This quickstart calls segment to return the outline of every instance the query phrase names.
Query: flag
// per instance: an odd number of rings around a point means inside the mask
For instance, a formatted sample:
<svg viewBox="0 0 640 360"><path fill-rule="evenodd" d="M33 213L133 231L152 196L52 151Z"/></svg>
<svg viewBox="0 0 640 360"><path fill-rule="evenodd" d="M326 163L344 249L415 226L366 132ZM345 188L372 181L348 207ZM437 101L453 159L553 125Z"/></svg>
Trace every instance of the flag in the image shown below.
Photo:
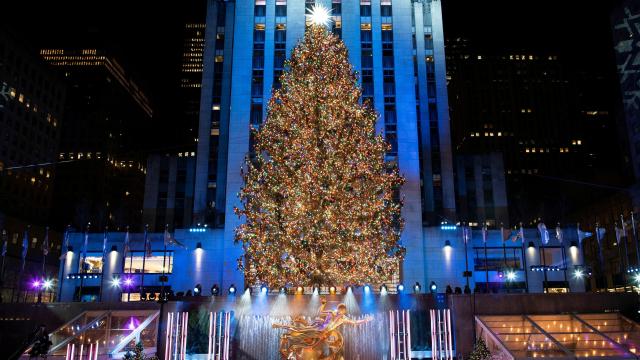
<svg viewBox="0 0 640 360"><path fill-rule="evenodd" d="M48 231L49 233L49 228L47 227L45 231L45 236L41 248L44 256L47 256L49 252L49 246L50 248L49 241L49 236Z"/></svg>
<svg viewBox="0 0 640 360"><path fill-rule="evenodd" d="M509 229L504 229L502 226L501 229L501 233L503 241L506 241L512 237L512 231Z"/></svg>
<svg viewBox="0 0 640 360"><path fill-rule="evenodd" d="M107 251L108 233L108 229L105 229L105 231L103 237L103 243L102 254L103 262L104 264L104 259L106 259Z"/></svg>
<svg viewBox="0 0 640 360"><path fill-rule="evenodd" d="M127 227L127 232L126 232L124 240L123 253L123 259L127 257L127 256L130 251L129 232Z"/></svg>
<svg viewBox="0 0 640 360"><path fill-rule="evenodd" d="M582 244L583 239L593 236L594 235L590 232L587 232L580 230L580 227L578 223L577 228L577 237L579 241L580 244Z"/></svg>
<svg viewBox="0 0 640 360"><path fill-rule="evenodd" d="M146 256L151 257L152 255L151 243L150 242L148 238L148 230L146 226L145 228L144 236L144 240L145 252Z"/></svg>
<svg viewBox="0 0 640 360"><path fill-rule="evenodd" d="M488 232L486 224L484 224L481 231L482 235L483 244L484 243L486 243L488 238Z"/></svg>
<svg viewBox="0 0 640 360"><path fill-rule="evenodd" d="M5 257L7 252L8 244L8 239L6 231L7 230L3 230L2 233L3 246L2 249L2 257Z"/></svg>
<svg viewBox="0 0 640 360"><path fill-rule="evenodd" d="M80 272L83 272L85 267L84 265L87 254L88 240L89 235L87 230L85 233L84 241L81 253L80 270Z"/></svg>
<svg viewBox="0 0 640 360"><path fill-rule="evenodd" d="M183 244L178 241L178 240L171 236L170 231L169 233L168 228L165 228L164 237L164 245L166 246L170 246L175 245L184 248L186 248Z"/></svg>
<svg viewBox="0 0 640 360"><path fill-rule="evenodd" d="M520 224L520 227L517 234L513 237L512 241L514 242L518 240L521 240L524 244L525 239L523 227L521 222Z"/></svg>
<svg viewBox="0 0 640 360"><path fill-rule="evenodd" d="M546 245L548 244L550 239L548 229L547 231L546 225L542 222L540 222L537 226L538 229L540 234L541 239L543 244Z"/></svg>
<svg viewBox="0 0 640 360"><path fill-rule="evenodd" d="M622 238L626 236L623 224L623 228L618 227L616 222L615 229L616 240L618 244L620 243Z"/></svg>
<svg viewBox="0 0 640 360"><path fill-rule="evenodd" d="M471 228L468 226L463 226L462 230L463 232L463 240L466 245L471 238L472 236Z"/></svg>
<svg viewBox="0 0 640 360"><path fill-rule="evenodd" d="M598 242L599 242L604 238L606 231L606 229L602 227L596 227L596 233Z"/></svg>
<svg viewBox="0 0 640 360"><path fill-rule="evenodd" d="M556 238L561 245L563 243L564 235L562 228L561 229L560 224L558 224L555 230L555 234Z"/></svg>
<svg viewBox="0 0 640 360"><path fill-rule="evenodd" d="M24 269L26 258L26 257L28 250L28 246L29 244L28 239L29 235L28 234L28 230L25 230L23 235L22 250L21 256L22 262L22 269Z"/></svg>

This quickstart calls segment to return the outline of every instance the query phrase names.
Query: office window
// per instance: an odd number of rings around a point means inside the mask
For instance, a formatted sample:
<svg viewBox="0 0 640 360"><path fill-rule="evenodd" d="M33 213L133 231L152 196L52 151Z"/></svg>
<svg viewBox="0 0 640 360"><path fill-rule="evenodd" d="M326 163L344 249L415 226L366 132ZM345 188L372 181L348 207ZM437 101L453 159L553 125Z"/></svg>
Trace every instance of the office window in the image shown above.
<svg viewBox="0 0 640 360"><path fill-rule="evenodd" d="M274 34L274 41L276 44L281 43L286 43L286 29L276 29L275 33Z"/></svg>
<svg viewBox="0 0 640 360"><path fill-rule="evenodd" d="M361 5L360 8L360 16L366 17L370 17L371 15L371 5L369 4L367 5Z"/></svg>
<svg viewBox="0 0 640 360"><path fill-rule="evenodd" d="M124 259L124 273L144 273L146 274L163 273L163 265L164 263L165 273L169 274L172 273L173 265L173 251L166 251L166 257L162 251L153 251L151 256L144 256L144 252L140 251L132 252ZM143 269L143 261L144 263L144 272Z"/></svg>
<svg viewBox="0 0 640 360"><path fill-rule="evenodd" d="M278 17L286 17L287 15L287 9L286 5L276 5L275 10L275 16Z"/></svg>
<svg viewBox="0 0 640 360"><path fill-rule="evenodd" d="M257 3L254 9L254 16L257 17L264 17L266 14L266 5L259 5Z"/></svg>
<svg viewBox="0 0 640 360"><path fill-rule="evenodd" d="M88 252L86 257L84 260L84 266L83 270L79 270L79 272L92 273L102 273L103 264L102 253L92 253Z"/></svg>

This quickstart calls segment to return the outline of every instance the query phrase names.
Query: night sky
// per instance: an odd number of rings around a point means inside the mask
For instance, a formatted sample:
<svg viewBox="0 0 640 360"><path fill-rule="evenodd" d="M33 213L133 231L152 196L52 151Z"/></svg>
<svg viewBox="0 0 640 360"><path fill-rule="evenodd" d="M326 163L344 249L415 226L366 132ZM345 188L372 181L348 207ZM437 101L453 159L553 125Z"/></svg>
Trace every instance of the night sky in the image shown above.
<svg viewBox="0 0 640 360"><path fill-rule="evenodd" d="M154 120L157 126L149 143L150 148L161 150L162 144L171 144L170 131L181 124L176 119L178 113L173 101L176 97L183 25L185 21L205 19L205 0L197 0L174 2L113 0L104 2L84 1L45 2L30 0L22 0L3 7L0 17L3 23L35 49L42 47L103 47L115 53L119 61L143 88L151 99L156 115ZM572 1L559 1L545 2L529 0L507 1L503 0L483 1L443 0L445 33L448 38L463 37L470 39L474 47L484 49L489 53L509 50L554 53L581 68L615 77L609 18L610 3L604 2L577 5Z"/></svg>

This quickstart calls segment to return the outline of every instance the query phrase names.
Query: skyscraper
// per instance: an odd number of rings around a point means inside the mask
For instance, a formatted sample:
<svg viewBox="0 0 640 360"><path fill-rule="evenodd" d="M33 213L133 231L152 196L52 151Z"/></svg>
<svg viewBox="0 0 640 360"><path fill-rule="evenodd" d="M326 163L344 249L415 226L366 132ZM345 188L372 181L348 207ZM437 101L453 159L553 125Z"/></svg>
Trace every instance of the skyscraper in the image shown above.
<svg viewBox="0 0 640 360"><path fill-rule="evenodd" d="M447 40L447 65L454 145L457 153L468 154L499 152L503 155L509 195L511 225L521 222L533 226L543 217L548 221L569 221L569 213L589 203L602 192L602 188L586 185L576 186L576 181L617 186L624 182L620 149L616 143L615 124L611 102L603 93L610 86L608 77L593 70L580 71L580 66L569 62L556 54L522 50L508 50L492 51L476 48L473 43L461 37ZM593 197L584 197L584 191L590 191Z"/></svg>
<svg viewBox="0 0 640 360"><path fill-rule="evenodd" d="M203 61L205 34L204 15L201 22L189 22L184 25L183 32L183 44L182 55L180 63L180 81L179 85L180 109L183 127L181 127L187 131L176 136L181 144L191 144L183 150L195 151L196 145L195 139L198 137L198 122L200 109L199 105L202 79Z"/></svg>
<svg viewBox="0 0 640 360"><path fill-rule="evenodd" d="M43 59L58 71L66 82L69 89L65 103L66 118L62 125L58 160L67 162L66 166L60 166L54 203L57 210L54 222L59 228L72 222L76 226L84 226L88 221L100 228L108 225L112 227L139 224L141 216L146 156L146 151L139 140L145 133L145 129L151 125L152 109L144 93L114 58L102 50L94 49L44 49L39 52Z"/></svg>
<svg viewBox="0 0 640 360"><path fill-rule="evenodd" d="M14 37L9 33L0 28L0 134L0 212L30 222L44 224L48 219L52 198L55 173L52 163L56 158L59 143L66 91L62 82L37 56L22 45L22 41Z"/></svg>
<svg viewBox="0 0 640 360"><path fill-rule="evenodd" d="M238 201L235 195L242 185L241 168L251 146L249 127L264 122L267 103L283 69L285 59L304 33L310 7L322 6L332 11L330 30L342 38L348 49L351 62L360 75L364 100L369 100L380 116L377 128L391 145L386 161L397 163L407 181L400 191L404 200L403 217L406 222L402 240L410 255L405 261L405 267L415 268L415 277L422 279L424 262L422 251L423 226L456 222L453 165L450 136L441 3L437 1L363 0L358 1L320 0L315 1L259 0L231 2L209 0L206 27L194 198L194 224L207 224L224 228L224 262L230 278L238 274L233 268L239 249L233 245L234 231L240 221L232 212Z"/></svg>

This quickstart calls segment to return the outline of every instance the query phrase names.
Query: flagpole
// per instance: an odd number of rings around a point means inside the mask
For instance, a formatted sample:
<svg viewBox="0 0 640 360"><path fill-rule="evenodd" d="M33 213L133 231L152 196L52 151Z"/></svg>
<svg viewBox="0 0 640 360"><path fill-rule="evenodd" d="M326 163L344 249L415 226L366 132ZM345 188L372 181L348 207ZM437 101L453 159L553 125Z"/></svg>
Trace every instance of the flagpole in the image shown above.
<svg viewBox="0 0 640 360"><path fill-rule="evenodd" d="M2 262L0 272L0 287L4 287L4 279L5 263L6 253L8 245L8 239L7 234L5 229L3 229L2 232L2 237L3 245L2 252ZM1 297L0 301L2 301Z"/></svg>
<svg viewBox="0 0 640 360"><path fill-rule="evenodd" d="M522 241L521 254L523 261L523 266L525 278L525 280L526 288L525 286L526 293L529 293L528 273L527 264L527 258L526 260L527 255L525 250L524 239Z"/></svg>
<svg viewBox="0 0 640 360"><path fill-rule="evenodd" d="M45 237L43 240L42 249L43 253L42 266L42 271L41 286L38 287L38 291L37 302L41 304L42 296L42 290L43 286L46 276L46 268L45 270L46 262L46 257L48 253L48 240L49 226L45 227Z"/></svg>
<svg viewBox="0 0 640 360"><path fill-rule="evenodd" d="M503 263L505 268L507 266L506 259L506 244L505 246L506 239L504 239L504 229L502 225L501 228L501 234L503 249Z"/></svg>
<svg viewBox="0 0 640 360"><path fill-rule="evenodd" d="M86 227L84 243L81 256L82 256L82 258L80 264L79 263L80 269L80 285L79 289L78 298L79 302L82 302L82 294L84 279L84 270L85 266L84 265L86 260L86 256L88 244L88 238L90 223L88 223Z"/></svg>
<svg viewBox="0 0 640 360"><path fill-rule="evenodd" d="M43 243L43 247L46 247L46 249L43 249L43 254L42 269L43 281L46 276L46 268L45 270L46 262L46 257L48 253L48 238L49 228L48 225L45 229L45 237L46 241L47 242Z"/></svg>
<svg viewBox="0 0 640 360"><path fill-rule="evenodd" d="M489 283L488 266L487 245L488 230L486 228L486 219L483 226L483 237L485 261L484 262L485 271L486 279L486 292L489 293Z"/></svg>
<svg viewBox="0 0 640 360"><path fill-rule="evenodd" d="M66 251L64 258L66 262L62 264L62 268L61 275L59 281L59 289L57 298L59 303L61 301L62 289L62 287L63 281L65 277L65 271L67 259L66 256L70 255L68 249L69 245L68 238L71 226L72 225L67 225L63 238L64 242L63 246L61 248L61 252Z"/></svg>
<svg viewBox="0 0 640 360"><path fill-rule="evenodd" d="M163 251L163 264L162 269L161 286L160 297L162 302L164 302L164 294L165 278L166 270L165 272L167 241L167 239L163 237L164 250ZM165 234L168 233L168 224L166 224L165 229Z"/></svg>
<svg viewBox="0 0 640 360"><path fill-rule="evenodd" d="M640 250L637 236L636 231L636 227L634 218L634 214L633 209L630 213L632 226L632 232L635 244L636 252L636 257L637 259L636 266L640 266Z"/></svg>
<svg viewBox="0 0 640 360"><path fill-rule="evenodd" d="M101 303L102 299L104 282L104 278L106 259L106 243L108 231L108 226L105 226L105 231L103 241L102 261L102 265L100 283L99 296L99 300Z"/></svg>
<svg viewBox="0 0 640 360"><path fill-rule="evenodd" d="M28 240L29 234L30 225L27 225L27 229L25 231L23 235L23 241L22 245L23 245L21 257L22 257L21 268L18 277L17 289L18 288L16 299L16 302L20 302L20 294L22 290L22 278L25 266L26 260L26 254L28 250L29 242Z"/></svg>
<svg viewBox="0 0 640 360"><path fill-rule="evenodd" d="M601 243L600 233L599 229L600 231L599 223L596 223L596 237L598 245L599 253L599 260L601 275L604 276L605 274L604 268L604 264L603 247Z"/></svg>
<svg viewBox="0 0 640 360"><path fill-rule="evenodd" d="M468 289L469 287L468 264L468 260L467 241L468 241L471 234L471 229L467 223L466 227L463 227L463 238L465 254L465 273L466 285Z"/></svg>
<svg viewBox="0 0 640 360"><path fill-rule="evenodd" d="M544 248L545 250L543 235L539 230L541 240L540 249L540 254L539 256L543 265L544 281L544 293L548 293L548 281L546 259L545 253Z"/></svg>
<svg viewBox="0 0 640 360"><path fill-rule="evenodd" d="M142 301L142 297L144 290L144 282L145 270L146 260L148 241L148 224L146 224L144 230L144 247L143 258L142 271L141 278L140 293L140 297Z"/></svg>
<svg viewBox="0 0 640 360"><path fill-rule="evenodd" d="M133 252L131 250L129 232L129 226L126 226L125 242L123 251L122 270L123 275L125 272L126 261L126 257L129 256L130 262L128 277L131 280L132 266L132 257ZM127 289L127 302L130 302L131 287L126 285Z"/></svg>

